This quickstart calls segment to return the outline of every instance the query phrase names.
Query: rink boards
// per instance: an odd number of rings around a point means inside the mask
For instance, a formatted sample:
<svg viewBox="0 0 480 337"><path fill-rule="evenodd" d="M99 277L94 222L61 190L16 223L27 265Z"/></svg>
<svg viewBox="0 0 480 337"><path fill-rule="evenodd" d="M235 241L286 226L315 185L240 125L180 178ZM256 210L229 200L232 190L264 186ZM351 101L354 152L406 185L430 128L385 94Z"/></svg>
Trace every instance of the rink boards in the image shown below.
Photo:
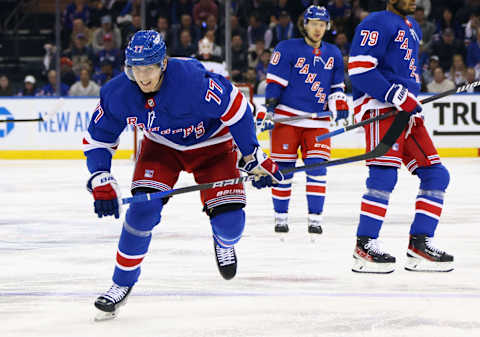
<svg viewBox="0 0 480 337"><path fill-rule="evenodd" d="M0 123L0 159L83 159L82 140L87 129L90 118L98 102L98 98L64 98L60 100L56 98L0 98L0 119L11 119L36 118L48 113L52 118L43 122L15 123ZM424 106L426 125L441 156L446 157L475 157L480 156L480 109L477 105L480 95L470 94L461 94L447 97L430 104ZM332 138L332 157L343 157L358 154L364 152L364 136L362 127L336 137ZM133 127L128 127L121 136L120 145L114 158L127 159L132 157L134 144ZM269 145L269 133L261 133L259 137L262 146L268 153ZM261 105L264 101L264 96L255 96L254 102ZM343 126L343 121L340 125L332 123L332 129ZM352 124L352 110L348 121Z"/></svg>

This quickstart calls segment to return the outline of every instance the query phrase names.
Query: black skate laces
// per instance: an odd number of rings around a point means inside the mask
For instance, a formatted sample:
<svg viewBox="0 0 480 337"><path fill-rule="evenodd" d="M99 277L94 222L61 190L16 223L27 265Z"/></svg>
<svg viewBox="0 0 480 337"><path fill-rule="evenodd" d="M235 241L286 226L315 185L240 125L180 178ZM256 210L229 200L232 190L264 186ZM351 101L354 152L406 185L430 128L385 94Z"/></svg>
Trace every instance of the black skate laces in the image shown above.
<svg viewBox="0 0 480 337"><path fill-rule="evenodd" d="M428 237L426 237L425 243L427 248L432 251L441 255L445 253L445 252L438 248L432 245L432 238Z"/></svg>
<svg viewBox="0 0 480 337"><path fill-rule="evenodd" d="M382 251L376 239L372 239L370 238L369 240L364 246L365 249L371 251L376 254L380 255L384 255L387 253L383 251Z"/></svg>
<svg viewBox="0 0 480 337"><path fill-rule="evenodd" d="M234 247L227 248L223 248L217 245L216 246L216 252L217 258L219 265L223 267L224 266L232 264L236 262L235 259Z"/></svg>
<svg viewBox="0 0 480 337"><path fill-rule="evenodd" d="M122 287L115 284L113 284L109 290L102 296L115 302L116 303L123 299L127 293L129 289L129 287Z"/></svg>

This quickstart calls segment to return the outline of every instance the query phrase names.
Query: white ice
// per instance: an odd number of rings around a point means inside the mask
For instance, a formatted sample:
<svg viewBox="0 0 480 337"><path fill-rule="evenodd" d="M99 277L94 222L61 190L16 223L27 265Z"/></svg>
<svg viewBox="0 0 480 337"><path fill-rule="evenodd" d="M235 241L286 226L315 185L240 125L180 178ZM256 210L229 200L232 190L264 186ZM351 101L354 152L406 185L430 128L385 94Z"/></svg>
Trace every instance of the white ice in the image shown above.
<svg viewBox="0 0 480 337"><path fill-rule="evenodd" d="M210 224L202 212L198 192L174 196L165 208L161 223L155 230L149 253L143 263L141 277L126 305L115 320L95 324L93 300L110 286L121 220L96 218L85 184L88 175L83 161L0 161L2 176L0 184L0 337L55 336L96 336L107 337L182 336L209 337L318 336L381 337L408 336L480 336L480 184L480 158L443 159L452 174L435 245L455 255L455 270L450 273L431 274L406 272L403 268L418 181L402 169L381 234L383 247L398 258L396 271L388 275L364 275L351 273L352 255L361 197L367 171L361 163L329 168L324 234L312 243L307 232L304 175L299 173L294 180L290 216L291 231L283 243L273 231L271 199L268 190L257 191L248 186L247 224L244 235L237 247L239 261L237 277L227 282L220 277L214 260ZM115 161L113 171L126 197L132 173L132 161ZM177 187L193 184L191 176L182 175Z"/></svg>

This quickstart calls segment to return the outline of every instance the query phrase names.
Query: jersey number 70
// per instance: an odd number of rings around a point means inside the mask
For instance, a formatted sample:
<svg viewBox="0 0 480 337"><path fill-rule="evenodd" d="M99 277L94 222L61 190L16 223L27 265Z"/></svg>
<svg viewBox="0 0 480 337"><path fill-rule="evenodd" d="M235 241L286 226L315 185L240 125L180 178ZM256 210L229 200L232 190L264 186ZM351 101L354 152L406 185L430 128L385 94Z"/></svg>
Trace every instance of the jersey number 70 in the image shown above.
<svg viewBox="0 0 480 337"><path fill-rule="evenodd" d="M223 95L223 90L221 86L211 79L209 79L209 88L206 93L205 98L206 101L209 102L213 99L218 105L221 105L221 98L215 93L214 92L215 89L219 91L221 95L222 93Z"/></svg>
<svg viewBox="0 0 480 337"><path fill-rule="evenodd" d="M361 47L365 46L368 42L368 46L374 46L377 44L379 35L378 31L362 30L361 30L360 34L363 36L362 40L360 44Z"/></svg>

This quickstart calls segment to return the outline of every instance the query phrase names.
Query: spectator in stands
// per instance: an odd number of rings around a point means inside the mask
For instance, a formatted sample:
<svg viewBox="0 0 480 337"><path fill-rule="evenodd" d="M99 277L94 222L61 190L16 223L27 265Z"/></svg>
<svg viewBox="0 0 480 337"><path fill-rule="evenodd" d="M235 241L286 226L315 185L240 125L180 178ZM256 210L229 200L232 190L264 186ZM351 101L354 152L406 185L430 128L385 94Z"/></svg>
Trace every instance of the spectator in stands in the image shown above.
<svg viewBox="0 0 480 337"><path fill-rule="evenodd" d="M205 33L204 40L205 38L207 39L212 43L213 47L212 54L214 57L218 57L219 59L223 60L224 57L222 56L224 55L222 47L216 43L216 31L214 30L209 30Z"/></svg>
<svg viewBox="0 0 480 337"><path fill-rule="evenodd" d="M220 56L217 49L217 54L215 54L215 47L220 48L218 45L216 46L211 39L207 38L207 36L203 37L198 43L198 52L196 58L200 60L200 61L223 62L223 58L221 56L221 48L220 51Z"/></svg>
<svg viewBox="0 0 480 337"><path fill-rule="evenodd" d="M137 31L141 30L141 19L140 15L136 14L135 13L132 17L131 22L125 22L123 26L121 28L122 44L122 48L120 49L124 50L128 44L131 38Z"/></svg>
<svg viewBox="0 0 480 337"><path fill-rule="evenodd" d="M264 40L266 49L270 47L272 40L272 34L270 30L268 30L266 24L260 21L259 14L257 13L252 13L249 18L249 25L247 29L247 49L255 49L255 44L257 40Z"/></svg>
<svg viewBox="0 0 480 337"><path fill-rule="evenodd" d="M200 31L198 27L192 24L192 17L188 14L183 14L181 17L181 21L179 25L172 27L174 39L173 40L173 44L172 48L175 49L180 46L181 42L180 43L182 31L187 30L189 33L192 44L196 45L200 38Z"/></svg>
<svg viewBox="0 0 480 337"><path fill-rule="evenodd" d="M218 56L213 55L214 45L206 36L199 41L198 46L198 53L196 57L208 71L216 73L226 77L230 76L227 71L225 62L223 62L223 58Z"/></svg>
<svg viewBox="0 0 480 337"><path fill-rule="evenodd" d="M416 0L416 2L417 8L421 7L424 11L424 15L427 19L429 17L431 10L431 0ZM423 34L423 31L422 32Z"/></svg>
<svg viewBox="0 0 480 337"><path fill-rule="evenodd" d="M243 79L243 73L247 71L248 65L248 57L247 50L244 46L243 41L240 35L234 35L232 38L232 62L231 79L236 82L241 82Z"/></svg>
<svg viewBox="0 0 480 337"><path fill-rule="evenodd" d="M340 50L343 56L347 55L348 57L350 50L350 44L348 41L346 34L342 32L339 33L335 35L335 44Z"/></svg>
<svg viewBox="0 0 480 337"><path fill-rule="evenodd" d="M97 71L100 69L101 65L105 60L109 60L113 67L114 71L120 72L121 68L122 55L119 49L114 47L113 37L111 33L108 33L103 36L104 42L104 48L98 52L96 56L95 71Z"/></svg>
<svg viewBox="0 0 480 337"><path fill-rule="evenodd" d="M439 56L440 62L440 66L445 70L443 71L450 69L454 53L455 54L460 54L464 57L466 54L465 47L462 40L455 40L453 29L447 28L443 31L441 40L435 41L432 45L432 54Z"/></svg>
<svg viewBox="0 0 480 337"><path fill-rule="evenodd" d="M119 74L119 71L113 68L113 64L108 58L104 59L100 66L100 73L95 74L92 79L101 87L102 86L114 77Z"/></svg>
<svg viewBox="0 0 480 337"><path fill-rule="evenodd" d="M73 66L73 62L69 58L64 56L65 57L61 57L60 62L60 64L61 82L66 84L69 87L78 80L78 79L77 75L73 72L72 68Z"/></svg>
<svg viewBox="0 0 480 337"><path fill-rule="evenodd" d="M272 45L276 45L279 41L290 39L295 37L294 32L294 25L291 20L288 12L282 10L278 17L278 22L273 28L273 36Z"/></svg>
<svg viewBox="0 0 480 337"><path fill-rule="evenodd" d="M100 88L96 83L91 80L90 76L90 72L87 68L83 68L80 72L80 80L72 85L69 91L69 96L99 96Z"/></svg>
<svg viewBox="0 0 480 337"><path fill-rule="evenodd" d="M163 16L159 16L157 19L156 26L154 29L158 31L162 36L167 46L172 46L173 34L172 30L170 29L169 28L169 23L167 18Z"/></svg>
<svg viewBox="0 0 480 337"><path fill-rule="evenodd" d="M199 0L197 4L194 5L193 10L193 18L196 25L200 27L203 25L201 24L206 24L207 17L212 14L215 18L215 22L217 22L218 18L218 7L213 0Z"/></svg>
<svg viewBox="0 0 480 337"><path fill-rule="evenodd" d="M121 35L120 31L116 26L112 24L112 19L110 15L105 15L107 16L102 17L101 22L102 23L101 27L96 30L93 35L92 46L96 54L103 49L104 35L110 33L113 39L115 48L121 48Z"/></svg>
<svg viewBox="0 0 480 337"><path fill-rule="evenodd" d="M63 14L63 28L70 32L72 31L73 25L73 21L78 18L82 20L87 26L90 22L90 9L87 4L87 0L74 0L67 6Z"/></svg>
<svg viewBox="0 0 480 337"><path fill-rule="evenodd" d="M425 90L428 83L432 82L433 80L433 73L436 68L440 66L439 59L440 58L436 55L432 55L429 59L428 65L422 72L422 84L423 90Z"/></svg>
<svg viewBox="0 0 480 337"><path fill-rule="evenodd" d="M473 15L477 12L480 7L480 0L462 0L462 6L454 6L455 12L455 21L460 25L465 28L465 33L466 33L469 20L471 19ZM474 34L469 36L475 40L476 34Z"/></svg>
<svg viewBox="0 0 480 337"><path fill-rule="evenodd" d="M187 14L191 17L193 13L193 1L191 0L179 0L175 1L172 1L171 6L171 13L170 17L172 21L172 25L176 25L181 23L181 19L183 15Z"/></svg>
<svg viewBox="0 0 480 337"><path fill-rule="evenodd" d="M218 32L217 19L214 15L209 15L206 20L205 23L206 24L202 26L201 31L201 35L202 37L205 36L206 32L210 30L213 30L214 32ZM217 43L219 42L217 41L216 41Z"/></svg>
<svg viewBox="0 0 480 337"><path fill-rule="evenodd" d="M56 54L57 50L56 46L49 43L48 43L44 45L44 47L45 53L42 64L43 65L42 74L46 74L50 69L54 69L55 67Z"/></svg>
<svg viewBox="0 0 480 337"><path fill-rule="evenodd" d="M461 26L454 21L452 11L448 8L444 8L442 13L442 17L441 19L437 21L437 28L436 32L443 35L443 34L446 29L450 29L453 31L455 39L456 38L462 38L463 40L463 34L461 28Z"/></svg>
<svg viewBox="0 0 480 337"><path fill-rule="evenodd" d="M452 66L450 70L446 75L446 77L452 81L456 86L461 85L466 82L466 74L467 68L465 65L462 55L456 54L453 57L452 62Z"/></svg>
<svg viewBox="0 0 480 337"><path fill-rule="evenodd" d="M82 19L78 18L73 21L73 29L68 46L69 47L71 47L74 39L79 34L83 34L87 40L86 44L89 45L92 43L93 34L91 30L85 25Z"/></svg>
<svg viewBox="0 0 480 337"><path fill-rule="evenodd" d="M36 96L38 92L38 91L35 86L36 81L34 76L30 75L27 75L24 80L24 87L17 94L17 96Z"/></svg>
<svg viewBox="0 0 480 337"><path fill-rule="evenodd" d="M38 92L37 96L56 96L56 82L57 84L56 76L57 72L53 69L47 72L48 83ZM61 83L60 86L60 96L67 96L69 88L65 83Z"/></svg>
<svg viewBox="0 0 480 337"><path fill-rule="evenodd" d="M434 77L434 80L427 85L428 92L433 93L438 93L455 88L455 84L450 80L445 77L443 69L441 67L437 67L434 71L433 73Z"/></svg>
<svg viewBox="0 0 480 337"><path fill-rule="evenodd" d="M435 25L431 21L426 20L425 15L425 8L417 6L413 16L420 26L422 33L422 39L420 43L420 53L429 53L432 45L433 39L432 39L436 29Z"/></svg>
<svg viewBox="0 0 480 337"><path fill-rule="evenodd" d="M95 61L95 56L92 48L87 45L87 40L84 34L80 33L74 38L72 47L64 52L64 56L68 57L72 61L73 65L72 69L75 74L79 76L81 70L86 63L92 68Z"/></svg>
<svg viewBox="0 0 480 337"><path fill-rule="evenodd" d="M480 8L476 8L471 14L469 20L465 25L464 38L466 46L469 46L471 42L477 40L477 34L480 29Z"/></svg>
<svg viewBox="0 0 480 337"><path fill-rule="evenodd" d="M196 48L194 44L192 43L192 39L189 30L183 30L180 35L180 42L178 46L173 50L172 55L172 56L183 57L193 57L196 53Z"/></svg>
<svg viewBox="0 0 480 337"><path fill-rule="evenodd" d="M476 40L471 43L468 47L467 52L467 62L466 62L468 67L474 67L478 64L480 63L480 29L478 30L477 31Z"/></svg>
<svg viewBox="0 0 480 337"><path fill-rule="evenodd" d="M101 25L101 18L109 13L105 3L104 4L104 0L92 0L91 2L90 13L91 13L90 20L90 26L93 27L100 27Z"/></svg>
<svg viewBox="0 0 480 337"><path fill-rule="evenodd" d="M268 65L270 61L270 58L271 54L269 50L264 50L260 57L260 60L257 65L255 69L258 82L262 81L266 79Z"/></svg>
<svg viewBox="0 0 480 337"><path fill-rule="evenodd" d="M11 85L10 84L8 77L5 75L1 75L0 78L0 96L4 97L5 96L12 96L14 95L14 91Z"/></svg>
<svg viewBox="0 0 480 337"><path fill-rule="evenodd" d="M245 74L244 75L244 82L253 86L254 93L256 93L257 85L258 84L257 80L257 76L256 72L254 68L248 67L248 68Z"/></svg>
<svg viewBox="0 0 480 337"><path fill-rule="evenodd" d="M477 80L476 76L476 72L475 69L471 68L468 68L466 72L466 80L465 84L470 84L476 81ZM471 93L476 93L480 92L480 87L478 86L474 87L476 88L468 88L466 92Z"/></svg>
<svg viewBox="0 0 480 337"><path fill-rule="evenodd" d="M255 69L257 65L260 60L260 57L265 49L265 45L263 40L257 40L254 50L249 51L248 56L248 66L254 69Z"/></svg>

